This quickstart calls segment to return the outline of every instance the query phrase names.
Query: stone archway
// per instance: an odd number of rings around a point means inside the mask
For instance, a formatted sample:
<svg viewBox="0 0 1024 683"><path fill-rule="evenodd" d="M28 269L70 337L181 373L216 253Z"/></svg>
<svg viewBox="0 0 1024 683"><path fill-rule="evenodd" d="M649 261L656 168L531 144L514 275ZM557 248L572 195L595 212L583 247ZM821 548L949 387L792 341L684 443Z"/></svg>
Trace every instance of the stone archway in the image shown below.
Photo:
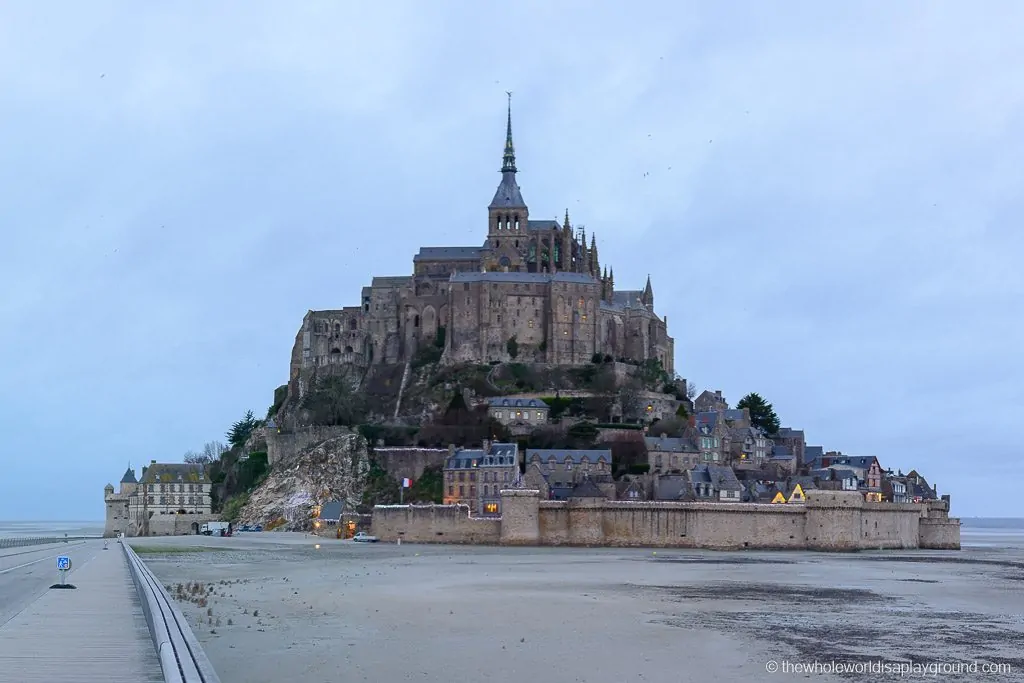
<svg viewBox="0 0 1024 683"><path fill-rule="evenodd" d="M190 526L191 530L192 535L198 535L200 526L198 522L192 522Z"/></svg>

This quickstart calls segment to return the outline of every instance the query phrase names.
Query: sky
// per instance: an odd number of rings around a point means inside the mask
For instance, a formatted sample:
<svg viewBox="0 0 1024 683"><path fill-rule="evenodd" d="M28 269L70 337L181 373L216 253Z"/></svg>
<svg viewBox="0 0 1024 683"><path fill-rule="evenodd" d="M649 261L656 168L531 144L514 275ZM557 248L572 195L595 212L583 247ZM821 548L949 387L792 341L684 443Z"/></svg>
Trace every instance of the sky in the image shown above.
<svg viewBox="0 0 1024 683"><path fill-rule="evenodd" d="M602 262L614 267L617 288L641 289L648 274L675 341L677 372L701 388L720 389L732 404L753 390L772 402L784 425L804 429L809 443L855 455L876 455L884 468L920 470L961 516L1022 516L1020 413L1024 403L1024 277L1021 272L1024 159L1024 5L1017 3L630 2L316 2L93 2L0 2L0 274L0 519L102 519L102 486L150 460L172 461L222 435L247 409L263 416L288 372L290 350L305 311L354 305L373 275L406 275L419 246L480 245L486 234L487 206L498 182L510 90L520 186L534 219L570 217L597 235Z"/></svg>

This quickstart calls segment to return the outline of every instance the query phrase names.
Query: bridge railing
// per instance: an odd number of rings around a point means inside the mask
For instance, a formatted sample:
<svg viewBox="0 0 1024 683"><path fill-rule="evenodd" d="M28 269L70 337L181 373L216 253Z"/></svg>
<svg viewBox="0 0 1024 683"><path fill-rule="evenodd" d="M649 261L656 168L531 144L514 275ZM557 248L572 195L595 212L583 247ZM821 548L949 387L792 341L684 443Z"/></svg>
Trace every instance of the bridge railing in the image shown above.
<svg viewBox="0 0 1024 683"><path fill-rule="evenodd" d="M39 537L0 537L0 550L10 548L57 543L76 541L91 538L99 538L95 536L41 536Z"/></svg>
<svg viewBox="0 0 1024 683"><path fill-rule="evenodd" d="M181 611L161 583L130 547L125 538L121 542L160 661L166 683L220 683L220 680Z"/></svg>

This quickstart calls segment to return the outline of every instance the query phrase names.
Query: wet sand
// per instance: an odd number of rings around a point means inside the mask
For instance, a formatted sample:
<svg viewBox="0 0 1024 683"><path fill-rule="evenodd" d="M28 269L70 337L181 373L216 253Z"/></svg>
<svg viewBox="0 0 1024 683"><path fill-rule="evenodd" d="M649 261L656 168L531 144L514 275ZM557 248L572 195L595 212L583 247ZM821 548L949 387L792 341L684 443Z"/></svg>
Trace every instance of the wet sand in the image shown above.
<svg viewBox="0 0 1024 683"><path fill-rule="evenodd" d="M965 551L864 552L855 554L489 547L371 544L270 533L221 538L186 537L133 540L149 565L179 601L224 683L462 680L613 683L624 682L740 681L803 678L819 681L901 679L895 674L768 672L765 667L817 662L862 666L877 660L961 666L974 660L1001 664L1013 673L946 673L938 680L1024 680L1024 549L1021 536L988 535L973 548L965 529Z"/></svg>

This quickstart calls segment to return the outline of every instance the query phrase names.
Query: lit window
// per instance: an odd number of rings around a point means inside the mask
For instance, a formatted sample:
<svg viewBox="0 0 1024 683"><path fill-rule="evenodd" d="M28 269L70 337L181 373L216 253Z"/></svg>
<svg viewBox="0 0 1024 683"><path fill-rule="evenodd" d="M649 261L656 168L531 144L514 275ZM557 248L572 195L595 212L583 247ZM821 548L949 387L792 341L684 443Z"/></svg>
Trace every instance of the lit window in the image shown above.
<svg viewBox="0 0 1024 683"><path fill-rule="evenodd" d="M582 321L587 321L587 316L588 315L584 314L582 316Z"/></svg>
<svg viewBox="0 0 1024 683"><path fill-rule="evenodd" d="M498 505L495 503L487 503L484 510L488 513L498 513Z"/></svg>
<svg viewBox="0 0 1024 683"><path fill-rule="evenodd" d="M543 413L539 411L537 413L537 418L538 420L543 419Z"/></svg>
<svg viewBox="0 0 1024 683"><path fill-rule="evenodd" d="M531 328L535 327L534 326L534 322L532 319L528 321L528 326Z"/></svg>

